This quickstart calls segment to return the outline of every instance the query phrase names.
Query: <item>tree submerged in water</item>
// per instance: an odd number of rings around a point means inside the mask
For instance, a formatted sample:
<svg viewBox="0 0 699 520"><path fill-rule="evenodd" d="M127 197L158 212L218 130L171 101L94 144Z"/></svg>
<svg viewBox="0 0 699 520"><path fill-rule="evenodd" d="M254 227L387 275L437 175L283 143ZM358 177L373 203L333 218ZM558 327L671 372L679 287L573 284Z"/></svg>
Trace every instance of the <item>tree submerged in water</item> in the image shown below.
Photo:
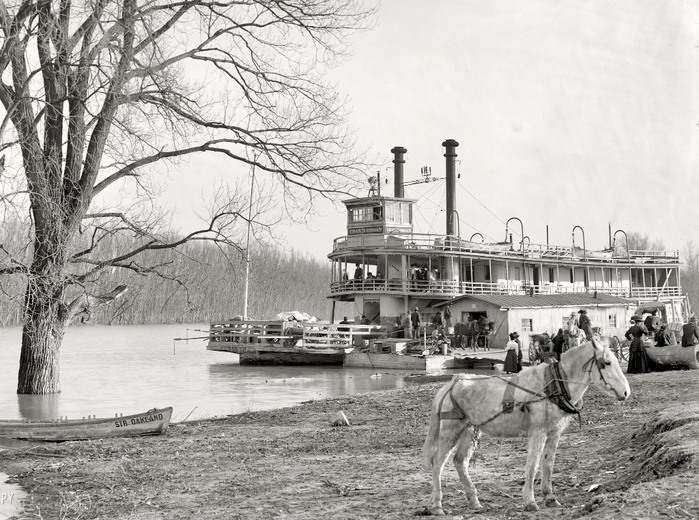
<svg viewBox="0 0 699 520"><path fill-rule="evenodd" d="M354 187L362 166L344 129L343 105L332 86L322 80L322 69L344 53L347 34L366 27L373 10L351 0L229 1L83 1L19 0L0 3L0 99L1 105L0 142L3 220L25 223L14 236L3 235L0 244L0 282L19 276L25 284L18 393L59 393L59 350L67 325L93 308L123 294L122 288L105 286L115 268L143 275L171 277L153 251L176 250L198 239L240 249L240 223L255 218L235 189L219 191L201 224L174 239L157 204L157 179L163 179L167 165L195 154L214 154L230 160L231 168L255 169L274 181L284 195L285 210L309 209L315 197L343 193Z"/></svg>

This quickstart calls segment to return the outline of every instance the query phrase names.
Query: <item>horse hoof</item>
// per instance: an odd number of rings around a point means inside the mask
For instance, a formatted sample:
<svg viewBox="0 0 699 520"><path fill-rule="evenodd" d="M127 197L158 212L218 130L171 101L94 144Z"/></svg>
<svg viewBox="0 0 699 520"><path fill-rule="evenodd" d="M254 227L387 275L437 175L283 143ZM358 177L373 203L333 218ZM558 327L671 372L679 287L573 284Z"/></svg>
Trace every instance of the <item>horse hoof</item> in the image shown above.
<svg viewBox="0 0 699 520"><path fill-rule="evenodd" d="M550 498L545 500L545 505L546 507L553 508L562 507L562 504L555 498Z"/></svg>
<svg viewBox="0 0 699 520"><path fill-rule="evenodd" d="M471 509L475 509L478 510L483 509L483 506L479 503L481 502L472 502L474 503L470 503L469 506Z"/></svg>
<svg viewBox="0 0 699 520"><path fill-rule="evenodd" d="M539 507L538 506L535 502L532 502L525 505L525 511L539 511Z"/></svg>
<svg viewBox="0 0 699 520"><path fill-rule="evenodd" d="M431 508L430 511L431 515L434 516L443 516L446 514L445 513L441 507L439 508Z"/></svg>

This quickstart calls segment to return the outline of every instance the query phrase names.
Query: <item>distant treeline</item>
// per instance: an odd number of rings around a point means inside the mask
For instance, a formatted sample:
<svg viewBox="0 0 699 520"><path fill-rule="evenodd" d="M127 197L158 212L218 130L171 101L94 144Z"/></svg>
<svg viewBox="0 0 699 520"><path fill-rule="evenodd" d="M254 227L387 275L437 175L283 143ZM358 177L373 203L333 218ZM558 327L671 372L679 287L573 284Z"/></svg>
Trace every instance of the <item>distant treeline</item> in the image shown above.
<svg viewBox="0 0 699 520"><path fill-rule="evenodd" d="M240 252L231 250L226 251L209 243L193 243L178 252L167 250L148 253L140 258L141 265L161 265L160 270L167 276L143 275L126 269L110 268L100 277L98 286L89 290L93 296L109 292L119 285L126 285L128 290L123 296L109 304L93 308L89 323L101 324L203 323L220 320L243 314L245 275L245 265ZM287 252L271 247L251 251L249 283L248 316L254 319L272 319L278 312L296 310L327 320L331 317L332 301L327 298L330 280L330 268L328 263L294 251ZM17 276L0 276L0 326L21 325L21 310L25 280Z"/></svg>

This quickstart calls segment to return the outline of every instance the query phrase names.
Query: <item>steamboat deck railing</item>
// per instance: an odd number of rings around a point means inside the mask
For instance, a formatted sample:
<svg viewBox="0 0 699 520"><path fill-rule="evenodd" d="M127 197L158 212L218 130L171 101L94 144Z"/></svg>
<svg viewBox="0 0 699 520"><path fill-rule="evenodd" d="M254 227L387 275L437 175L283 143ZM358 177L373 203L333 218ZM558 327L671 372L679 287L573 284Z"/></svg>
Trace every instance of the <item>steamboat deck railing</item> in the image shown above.
<svg viewBox="0 0 699 520"><path fill-rule="evenodd" d="M211 323L209 333L209 345L223 343L245 345L275 345L287 347L295 347L307 349L335 349L350 348L355 346L356 342L377 337L384 337L386 333L385 328L378 325L347 324L320 322L296 322L273 320L233 320Z"/></svg>
<svg viewBox="0 0 699 520"><path fill-rule="evenodd" d="M350 295L360 293L383 293L416 296L448 296L453 297L470 294L478 295L499 294L565 294L595 292L619 297L649 299L653 298L682 296L681 287L676 286L654 287L642 287L612 286L597 284L592 284L585 286L581 284L545 283L536 285L527 283L515 282L459 282L452 280L442 280L420 281L395 279L383 280L345 281L331 283L330 289L331 295Z"/></svg>

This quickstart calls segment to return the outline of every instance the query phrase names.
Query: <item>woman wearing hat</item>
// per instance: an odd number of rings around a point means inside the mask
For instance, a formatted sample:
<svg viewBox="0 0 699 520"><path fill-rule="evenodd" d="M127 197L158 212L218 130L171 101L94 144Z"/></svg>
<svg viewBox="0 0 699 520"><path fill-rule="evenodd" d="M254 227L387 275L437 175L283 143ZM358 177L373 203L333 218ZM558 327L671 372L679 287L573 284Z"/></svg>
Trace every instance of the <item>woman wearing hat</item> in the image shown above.
<svg viewBox="0 0 699 520"><path fill-rule="evenodd" d="M520 335L516 332L509 334L510 340L506 345L506 356L504 366L504 371L507 373L518 373L521 369L521 349L517 339Z"/></svg>
<svg viewBox="0 0 699 520"><path fill-rule="evenodd" d="M631 341L627 373L644 373L651 372L649 366L643 339L643 335L648 335L648 331L643 324L640 316L634 316L631 320L635 323L626 332L625 337Z"/></svg>

